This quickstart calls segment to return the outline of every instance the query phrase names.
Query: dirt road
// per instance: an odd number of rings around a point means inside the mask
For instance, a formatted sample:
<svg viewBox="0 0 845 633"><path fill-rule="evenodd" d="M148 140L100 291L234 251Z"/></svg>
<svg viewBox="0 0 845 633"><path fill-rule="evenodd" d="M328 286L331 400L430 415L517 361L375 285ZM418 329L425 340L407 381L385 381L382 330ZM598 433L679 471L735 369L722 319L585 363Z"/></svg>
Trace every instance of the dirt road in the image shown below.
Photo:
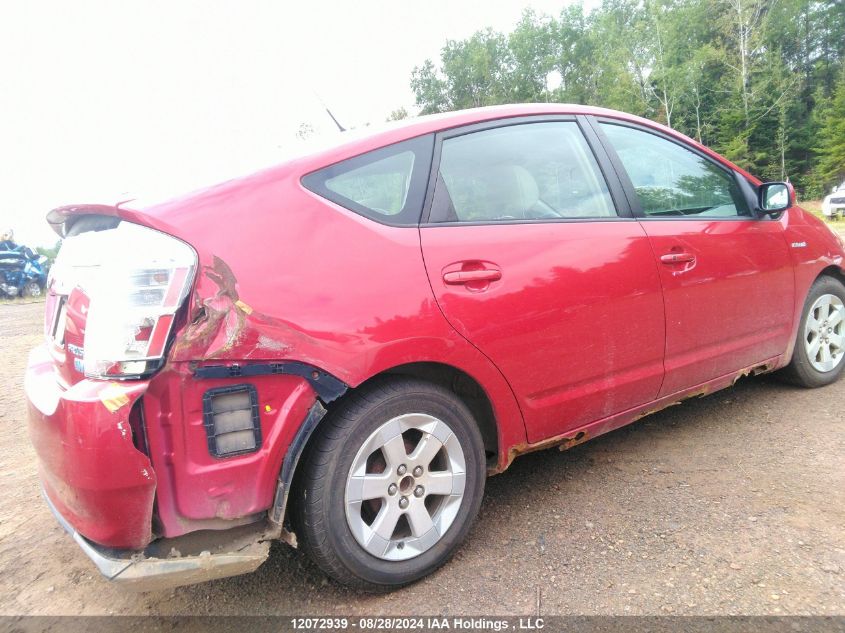
<svg viewBox="0 0 845 633"><path fill-rule="evenodd" d="M801 391L768 378L749 379L730 390L678 406L563 453L553 450L520 458L508 472L489 480L483 511L467 543L444 569L411 587L383 596L358 595L329 582L299 553L284 545L275 546L270 560L255 574L159 593L136 594L107 583L53 519L39 495L34 455L26 431L22 376L28 350L39 343L42 305L2 304L0 316L0 614L492 614L533 614L539 593L542 614L845 614L845 380L820 391Z"/></svg>

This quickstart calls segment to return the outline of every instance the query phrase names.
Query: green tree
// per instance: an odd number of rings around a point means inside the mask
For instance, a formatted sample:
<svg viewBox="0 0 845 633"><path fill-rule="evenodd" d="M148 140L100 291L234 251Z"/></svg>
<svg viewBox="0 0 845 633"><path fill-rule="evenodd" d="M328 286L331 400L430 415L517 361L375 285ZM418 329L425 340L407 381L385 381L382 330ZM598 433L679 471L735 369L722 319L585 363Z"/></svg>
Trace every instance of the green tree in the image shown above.
<svg viewBox="0 0 845 633"><path fill-rule="evenodd" d="M822 106L816 151L818 155L817 172L818 178L828 186L841 181L845 176L845 65L843 65L839 74L837 87L831 99Z"/></svg>
<svg viewBox="0 0 845 633"><path fill-rule="evenodd" d="M388 115L387 122L403 120L409 118L409 114L403 106L399 108L394 110Z"/></svg>
<svg viewBox="0 0 845 633"><path fill-rule="evenodd" d="M748 170L769 178L789 178L799 190L816 193L841 170L842 121L845 117L840 107L845 57L845 3L841 0L604 0L600 6L587 13L580 2L566 6L556 17L526 11L507 35L487 29L462 40L446 41L438 61L426 60L412 72L411 85L421 114L509 102L570 102L614 108L660 121L710 146Z"/></svg>
<svg viewBox="0 0 845 633"><path fill-rule="evenodd" d="M552 29L553 20L547 17L540 18L533 11L529 10L523 13L521 20L507 39L513 69L506 81L509 95L516 101L525 102L548 101L550 97L547 82L548 75L554 70L556 43Z"/></svg>
<svg viewBox="0 0 845 633"><path fill-rule="evenodd" d="M598 104L601 98L598 86L602 65L593 62L599 46L590 16L585 15L582 3L577 3L564 8L557 20L552 20L549 26L549 34L552 39L550 48L554 57L552 61L552 70L556 72L560 80L560 85L551 96L552 100L588 104Z"/></svg>
<svg viewBox="0 0 845 633"><path fill-rule="evenodd" d="M54 262L62 245L62 240L58 240L53 247L36 247L35 250L38 254L47 257L49 263L51 266Z"/></svg>
<svg viewBox="0 0 845 633"><path fill-rule="evenodd" d="M447 111L451 109L447 83L439 74L432 61L428 59L420 66L413 69L411 80L411 88L415 95L416 103L421 109L420 114L428 114Z"/></svg>

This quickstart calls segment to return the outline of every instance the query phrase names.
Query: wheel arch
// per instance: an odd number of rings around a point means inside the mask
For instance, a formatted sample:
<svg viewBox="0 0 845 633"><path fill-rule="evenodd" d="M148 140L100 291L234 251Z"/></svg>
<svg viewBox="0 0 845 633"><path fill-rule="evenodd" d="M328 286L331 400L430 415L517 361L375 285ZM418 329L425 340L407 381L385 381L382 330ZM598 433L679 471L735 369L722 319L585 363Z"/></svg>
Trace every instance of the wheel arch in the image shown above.
<svg viewBox="0 0 845 633"><path fill-rule="evenodd" d="M813 281L814 283L824 276L829 276L836 279L845 285L845 269L839 266L832 264L822 269Z"/></svg>
<svg viewBox="0 0 845 633"><path fill-rule="evenodd" d="M485 451L485 458L489 466L495 466L497 458L501 449L500 442L499 427L491 399L480 383L468 373L454 366L437 362L414 362L397 366L380 373L365 382L361 386L368 384L373 380L391 376L403 376L416 378L446 388L459 398L471 411L481 433Z"/></svg>
<svg viewBox="0 0 845 633"><path fill-rule="evenodd" d="M806 368L811 361L798 352L803 347L802 340L804 334L802 326L812 293L815 286L824 280L831 280L838 282L841 286L845 286L845 270L837 263L826 266L817 271L815 275L805 277L809 282L799 295L800 301L800 307L796 313L793 335L788 351L785 355L786 361L783 366L783 375L786 381L804 387L818 387L831 383L818 379L824 374L816 374Z"/></svg>
<svg viewBox="0 0 845 633"><path fill-rule="evenodd" d="M784 368L792 361L804 308L809 293L814 284L820 279L826 276L831 277L845 284L845 269L828 259L825 265L820 268L803 265L797 265L795 269L795 301L792 328L792 335L778 368Z"/></svg>
<svg viewBox="0 0 845 633"><path fill-rule="evenodd" d="M413 377L445 388L456 395L470 410L482 436L488 472L500 472L499 457L507 454L510 443L502 433L501 420L497 418L493 400L478 380L462 369L446 363L429 361L419 361L393 366L377 373L354 387L350 387L342 396L324 406L321 401L317 400L300 428L285 457L279 479L273 507L270 512L274 522L289 524L288 517L291 506L288 502L291 490L296 486L309 450L327 414L338 407L350 396L376 381L391 377Z"/></svg>

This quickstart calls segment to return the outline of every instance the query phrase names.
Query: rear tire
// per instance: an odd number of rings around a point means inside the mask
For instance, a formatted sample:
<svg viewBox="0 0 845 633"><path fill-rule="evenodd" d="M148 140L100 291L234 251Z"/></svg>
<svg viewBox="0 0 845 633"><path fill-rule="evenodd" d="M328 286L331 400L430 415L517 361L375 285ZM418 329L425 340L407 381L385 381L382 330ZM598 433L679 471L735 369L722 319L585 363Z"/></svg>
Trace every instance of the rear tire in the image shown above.
<svg viewBox="0 0 845 633"><path fill-rule="evenodd" d="M782 372L783 377L794 384L807 388L815 388L828 385L839 379L845 367L843 344L845 337L845 286L838 280L829 276L821 276L811 287L804 305L798 329L793 357L789 365Z"/></svg>
<svg viewBox="0 0 845 633"><path fill-rule="evenodd" d="M24 297L36 298L34 297L40 297L42 293L41 285L37 282L33 281L26 284L21 292Z"/></svg>
<svg viewBox="0 0 845 633"><path fill-rule="evenodd" d="M384 591L416 581L444 564L468 533L480 507L485 481L485 455L480 431L468 408L450 391L417 379L399 378L375 382L352 394L320 424L307 452L304 469L294 488L293 525L303 549L325 573L343 584L370 591Z"/></svg>

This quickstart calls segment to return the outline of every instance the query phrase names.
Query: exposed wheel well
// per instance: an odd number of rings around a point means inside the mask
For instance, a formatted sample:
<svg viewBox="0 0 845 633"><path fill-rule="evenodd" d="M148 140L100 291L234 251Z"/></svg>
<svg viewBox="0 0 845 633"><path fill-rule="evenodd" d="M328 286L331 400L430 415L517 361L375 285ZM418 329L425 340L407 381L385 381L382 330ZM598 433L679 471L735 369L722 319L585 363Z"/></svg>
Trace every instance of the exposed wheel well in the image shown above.
<svg viewBox="0 0 845 633"><path fill-rule="evenodd" d="M498 453L498 438L497 425L491 401L482 387L474 378L459 369L449 365L433 362L417 362L395 367L374 376L370 380L392 375L410 376L436 384L450 390L470 409L482 435L487 463L495 465ZM361 385L366 385L369 380Z"/></svg>
<svg viewBox="0 0 845 633"><path fill-rule="evenodd" d="M428 362L420 362L397 366L375 375L357 387L349 390L341 397L329 404L325 409L329 413L352 394L374 380L392 376L409 376L439 385L453 392L470 410L479 427L483 442L488 469L497 466L498 452L498 431L491 401L479 383L468 374L452 366L440 363ZM296 463L290 485L291 490L300 485L304 462L308 458L309 450L313 445L313 441L323 422L322 419L311 432ZM287 518L296 501L292 498L290 504L280 506L287 524Z"/></svg>
<svg viewBox="0 0 845 633"><path fill-rule="evenodd" d="M391 376L409 376L441 386L453 392L470 410L479 427L484 445L487 464L495 467L499 449L497 425L491 401L479 383L465 372L450 365L433 362L417 362L394 367L373 376L356 387L349 389L346 393L326 407L329 413L348 397L375 380ZM312 432L306 444L306 452L314 433Z"/></svg>
<svg viewBox="0 0 845 633"><path fill-rule="evenodd" d="M845 285L845 273L842 269L835 265L831 265L822 270L817 277L815 281L824 276L828 276L833 277Z"/></svg>

